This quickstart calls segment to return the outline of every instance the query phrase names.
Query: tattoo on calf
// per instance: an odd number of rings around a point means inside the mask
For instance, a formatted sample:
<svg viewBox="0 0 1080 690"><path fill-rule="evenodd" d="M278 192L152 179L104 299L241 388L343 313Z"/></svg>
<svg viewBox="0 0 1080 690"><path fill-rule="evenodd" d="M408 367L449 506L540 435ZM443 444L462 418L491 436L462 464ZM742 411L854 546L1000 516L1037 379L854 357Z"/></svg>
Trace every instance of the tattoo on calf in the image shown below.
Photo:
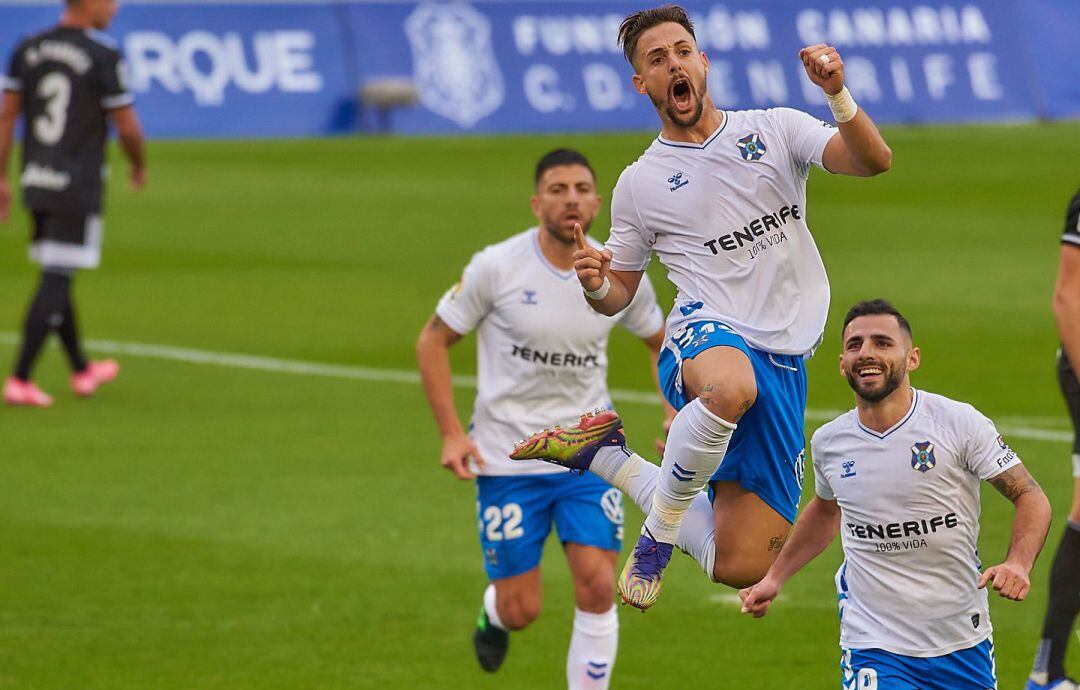
<svg viewBox="0 0 1080 690"><path fill-rule="evenodd" d="M779 535L770 539L768 549L768 551L772 552L774 551L779 552L782 548L786 541L786 535Z"/></svg>

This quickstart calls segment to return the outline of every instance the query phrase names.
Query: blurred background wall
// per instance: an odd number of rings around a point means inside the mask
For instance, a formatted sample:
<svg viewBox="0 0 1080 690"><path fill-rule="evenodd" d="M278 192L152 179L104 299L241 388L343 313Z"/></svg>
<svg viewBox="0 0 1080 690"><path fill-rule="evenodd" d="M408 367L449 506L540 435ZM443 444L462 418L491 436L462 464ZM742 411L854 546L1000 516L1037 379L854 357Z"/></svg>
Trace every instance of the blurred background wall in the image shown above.
<svg viewBox="0 0 1080 690"><path fill-rule="evenodd" d="M621 0L559 1L514 0L465 2L358 1L264 2L146 2L125 2L110 32L121 44L148 133L157 137L231 137L307 136L390 129L402 133L588 131L654 128L651 104L631 89L630 70L616 44L618 24L627 13L651 4ZM1080 61L1073 59L1071 29L1080 26L1080 1L1052 0L943 2L935 0L783 0L714 2L685 0L695 20L699 42L711 60L710 89L718 108L759 108L787 105L827 116L820 91L803 78L796 50L811 43L833 43L845 59L848 83L856 99L881 123L1016 121L1080 117ZM0 49L7 57L20 37L50 24L59 14L59 2L0 2Z"/></svg>

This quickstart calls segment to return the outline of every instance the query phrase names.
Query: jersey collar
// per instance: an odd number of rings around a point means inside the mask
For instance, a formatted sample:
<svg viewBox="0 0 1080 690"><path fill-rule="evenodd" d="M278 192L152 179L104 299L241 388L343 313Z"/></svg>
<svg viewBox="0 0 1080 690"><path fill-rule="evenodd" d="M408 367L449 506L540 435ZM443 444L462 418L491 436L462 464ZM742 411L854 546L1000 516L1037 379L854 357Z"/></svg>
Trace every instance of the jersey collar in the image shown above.
<svg viewBox="0 0 1080 690"><path fill-rule="evenodd" d="M532 242L535 253L540 263L551 272L561 279L566 280L576 275L576 272L572 269L568 271L564 271L558 268L551 263L544 254L539 244L539 232L541 232L539 227L532 228Z"/></svg>
<svg viewBox="0 0 1080 690"><path fill-rule="evenodd" d="M917 389L912 388L913 394L913 398L911 406L906 414L901 420L885 431L881 433L875 431L863 425L859 419L857 409L855 412L856 421L859 428L864 432L878 439L884 439L899 429L912 417L918 406L920 394Z"/></svg>
<svg viewBox="0 0 1080 690"><path fill-rule="evenodd" d="M661 135L657 135L657 142L664 145L677 148L694 149L702 150L709 146L727 126L730 119L729 112L720 110L723 117L722 123L702 144L695 144L687 142L677 142L666 139Z"/></svg>

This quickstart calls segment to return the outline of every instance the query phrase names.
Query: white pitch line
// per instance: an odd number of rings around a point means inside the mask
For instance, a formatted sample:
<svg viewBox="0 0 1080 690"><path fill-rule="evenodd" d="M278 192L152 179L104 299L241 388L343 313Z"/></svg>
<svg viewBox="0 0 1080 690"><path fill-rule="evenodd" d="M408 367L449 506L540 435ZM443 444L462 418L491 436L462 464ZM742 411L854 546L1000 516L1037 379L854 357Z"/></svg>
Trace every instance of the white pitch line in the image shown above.
<svg viewBox="0 0 1080 690"><path fill-rule="evenodd" d="M411 370L344 365L203 350L166 345L91 339L85 342L89 349L108 354L122 354L148 358L242 369L353 380L416 384L422 383L418 372ZM1072 432L1062 430L1046 429L1024 424L1024 418L1010 418L1011 424L998 427L1003 435L1033 440L1065 443L1073 440ZM621 403L659 405L660 397L655 392L617 389L610 389L612 400ZM817 422L829 421L842 414L842 410L807 409L806 420ZM452 380L455 387L476 389L476 376L455 375ZM0 344L13 345L18 344L18 335L11 333L0 333Z"/></svg>
<svg viewBox="0 0 1080 690"><path fill-rule="evenodd" d="M834 598L831 602L827 597L820 600L793 600L787 595L781 594L773 602L786 608L819 609L837 611L837 604ZM742 602L737 592L723 592L709 596L709 601L741 608Z"/></svg>

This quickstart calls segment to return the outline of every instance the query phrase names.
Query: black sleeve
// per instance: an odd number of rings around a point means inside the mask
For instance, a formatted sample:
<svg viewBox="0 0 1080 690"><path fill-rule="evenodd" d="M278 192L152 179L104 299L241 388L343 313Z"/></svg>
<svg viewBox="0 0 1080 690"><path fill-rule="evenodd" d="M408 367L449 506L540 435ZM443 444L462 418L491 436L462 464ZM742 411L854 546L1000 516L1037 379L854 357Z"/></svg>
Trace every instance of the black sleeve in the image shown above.
<svg viewBox="0 0 1080 690"><path fill-rule="evenodd" d="M24 86L25 76L24 44L20 43L13 52L10 59L8 69L5 77L0 80L5 91L22 92Z"/></svg>
<svg viewBox="0 0 1080 690"><path fill-rule="evenodd" d="M101 105L105 110L113 110L132 105L135 98L126 85L125 64L119 51L109 50L100 61L98 66L100 83L102 88Z"/></svg>
<svg viewBox="0 0 1080 690"><path fill-rule="evenodd" d="M1071 200L1067 211L1064 230L1061 242L1080 247L1080 190L1077 193Z"/></svg>

